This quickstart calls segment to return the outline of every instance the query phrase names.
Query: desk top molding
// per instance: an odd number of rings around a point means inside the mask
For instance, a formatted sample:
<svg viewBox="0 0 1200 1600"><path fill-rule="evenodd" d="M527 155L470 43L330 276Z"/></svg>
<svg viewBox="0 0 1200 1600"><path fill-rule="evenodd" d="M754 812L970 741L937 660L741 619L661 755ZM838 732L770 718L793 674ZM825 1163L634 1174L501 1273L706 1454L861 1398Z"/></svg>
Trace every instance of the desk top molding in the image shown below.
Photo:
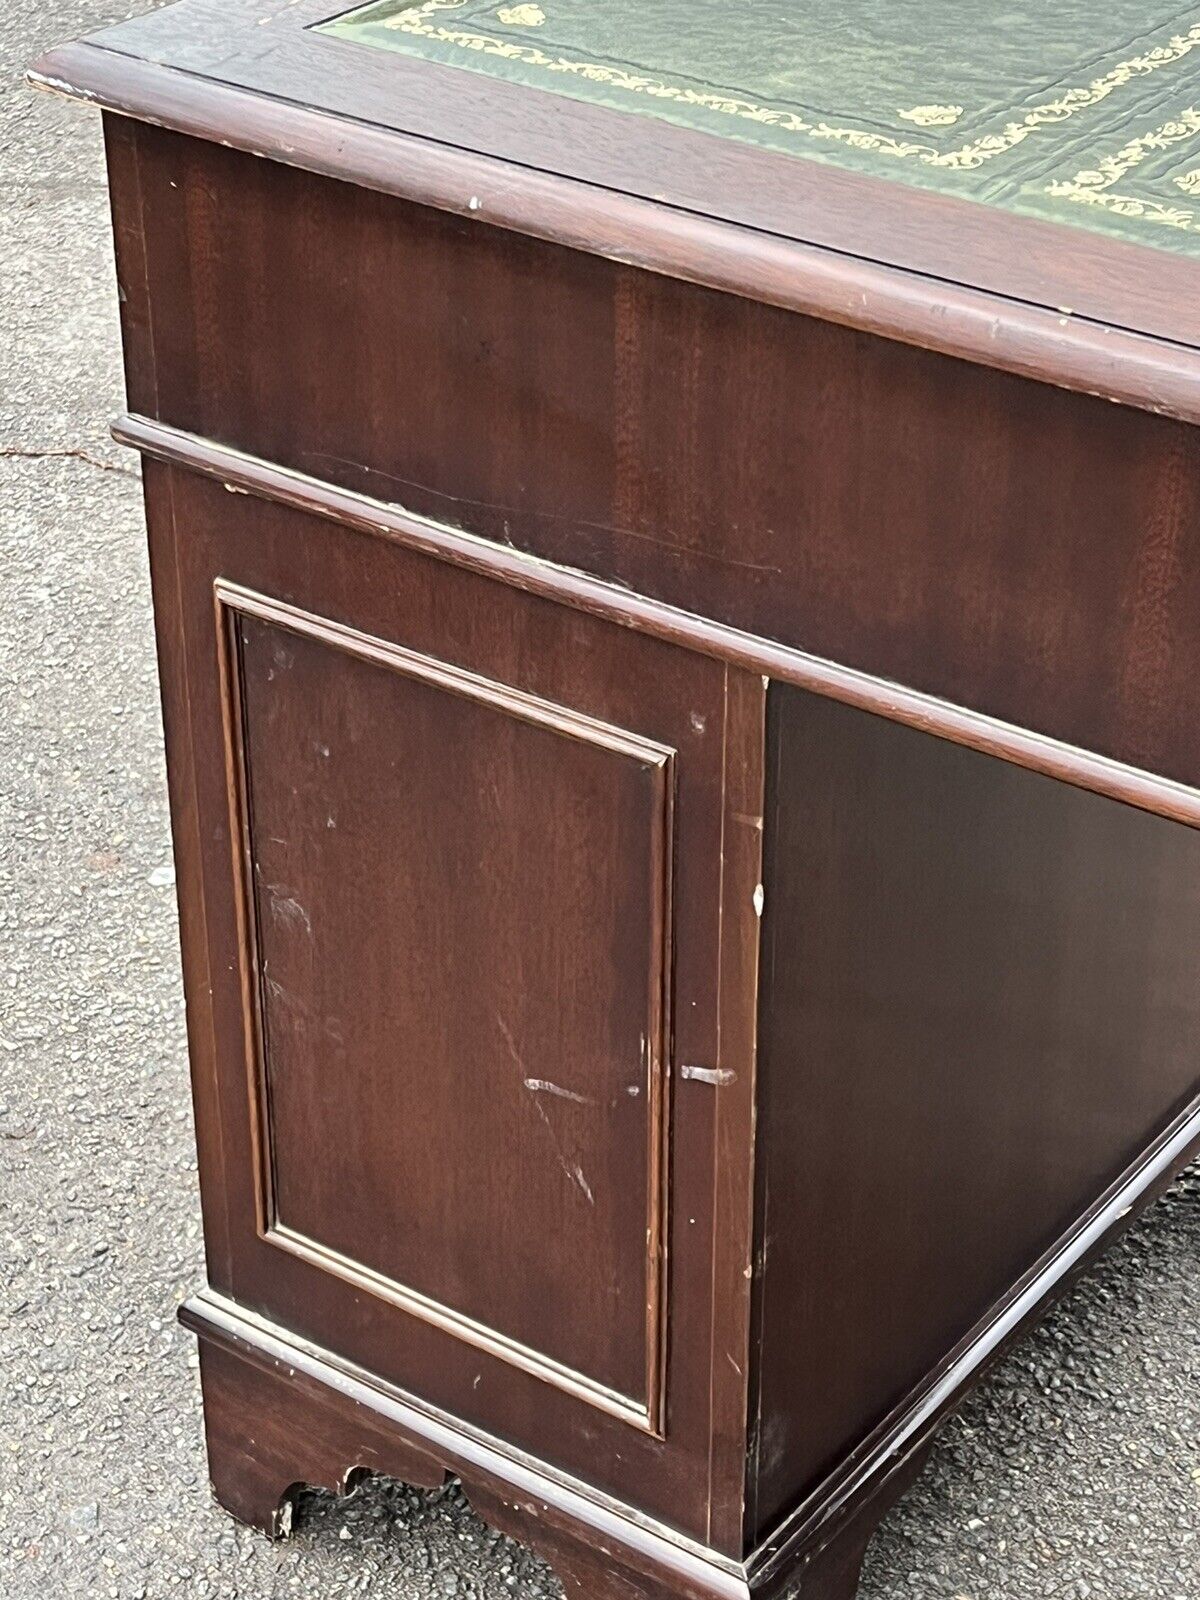
<svg viewBox="0 0 1200 1600"><path fill-rule="evenodd" d="M181 0L180 4L50 52L32 71L30 81L118 113L595 254L1187 421L1200 421L1200 266L1192 257L833 165L389 50L357 46L316 29L340 11L331 0ZM1200 61L1189 49L1179 70Z"/></svg>

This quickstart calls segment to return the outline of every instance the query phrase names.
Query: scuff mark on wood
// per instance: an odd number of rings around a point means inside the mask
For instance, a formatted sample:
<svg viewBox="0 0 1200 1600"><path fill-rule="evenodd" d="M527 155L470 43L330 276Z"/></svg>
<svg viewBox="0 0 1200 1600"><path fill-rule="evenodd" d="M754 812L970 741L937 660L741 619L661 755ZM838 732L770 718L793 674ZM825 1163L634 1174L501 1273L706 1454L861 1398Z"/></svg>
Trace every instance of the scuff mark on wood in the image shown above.
<svg viewBox="0 0 1200 1600"><path fill-rule="evenodd" d="M312 934L311 920L307 912L297 899L280 885L267 884L266 888L271 902L272 914L281 922L295 926L302 926L310 938Z"/></svg>
<svg viewBox="0 0 1200 1600"><path fill-rule="evenodd" d="M276 979L264 972L263 977L264 985L270 997L286 1008L303 1012L307 1009L302 1000L294 996Z"/></svg>
<svg viewBox="0 0 1200 1600"><path fill-rule="evenodd" d="M578 1163L573 1163L571 1170L574 1179L590 1204L595 1205L594 1194L581 1168Z"/></svg>
<svg viewBox="0 0 1200 1600"><path fill-rule="evenodd" d="M524 1081L525 1087L534 1093L545 1093L582 1105L591 1105L595 1102L589 1097L570 1090L556 1084L551 1081L526 1077Z"/></svg>
<svg viewBox="0 0 1200 1600"><path fill-rule="evenodd" d="M730 1069L718 1068L709 1068L686 1064L680 1067L680 1075L685 1079L718 1086L727 1086L736 1081L736 1073Z"/></svg>
<svg viewBox="0 0 1200 1600"><path fill-rule="evenodd" d="M595 1205L594 1194L579 1164L568 1161L556 1132L538 1096L534 1094L532 1098L533 1104L552 1142L560 1168L572 1183L577 1186L591 1205ZM494 1019L514 1063L520 1072L524 1083L529 1083L520 1053L517 1048L515 1040L503 1017L495 1012Z"/></svg>
<svg viewBox="0 0 1200 1600"><path fill-rule="evenodd" d="M364 487L358 491L392 506L404 506L412 491L457 509L480 510L503 518L519 516L552 527L561 527L653 545L674 557L772 576L781 576L781 568L736 558L689 545L681 538L652 533L622 525L567 516L559 513L452 494L423 481L401 477L352 458L319 451L304 451L302 460L319 466L323 463L343 466L362 476ZM531 566L557 569L557 563L522 549L518 552ZM390 485L401 490L403 497L397 500L372 492L377 483L384 487ZM637 627L634 619L617 616L616 621L624 627ZM633 584L614 578L615 586L633 592ZM392 531L389 525L382 525L385 534ZM586 576L582 570L568 567L562 570L577 571Z"/></svg>

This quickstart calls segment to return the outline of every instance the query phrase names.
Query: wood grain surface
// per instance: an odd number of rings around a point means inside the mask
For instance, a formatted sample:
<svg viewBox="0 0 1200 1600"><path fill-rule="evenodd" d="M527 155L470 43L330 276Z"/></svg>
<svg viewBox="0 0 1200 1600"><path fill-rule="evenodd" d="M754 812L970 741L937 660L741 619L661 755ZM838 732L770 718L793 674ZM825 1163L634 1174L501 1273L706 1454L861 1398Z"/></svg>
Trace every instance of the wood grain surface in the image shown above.
<svg viewBox="0 0 1200 1600"><path fill-rule="evenodd" d="M1200 636L1188 623L1200 604L1200 432L1178 423L510 234L148 128L115 164L121 214L141 216L145 248L120 255L132 408L146 415L735 627L1194 786L1200 781Z"/></svg>
<svg viewBox="0 0 1200 1600"><path fill-rule="evenodd" d="M762 1263L754 1519L761 1533L880 1422L1200 1092L1196 1039L1200 1021L1200 833L782 685L769 699L770 746L760 1061L758 1257Z"/></svg>
<svg viewBox="0 0 1200 1600"><path fill-rule="evenodd" d="M738 1376L724 1352L745 1352L749 1312L752 1029L721 1025L725 1007L745 1007L744 975L721 954L756 935L754 854L723 855L722 842L761 750L762 694L733 694L740 675L715 662L362 535L329 536L329 524L153 464L147 474L156 506L169 494L174 514L151 525L156 565L177 564L177 592L162 596L165 692L189 704L191 758L175 762L179 729L167 728L177 820L195 816L201 857L181 857L181 893L200 907L210 991L190 988L193 1030L213 1043L195 1061L204 1150L219 1157L201 1176L214 1193L209 1244L213 1285L287 1327L735 1555L740 1553L744 1435L728 1423L713 1437L714 1409L744 1417L745 1359ZM400 651L478 680L470 697L395 670ZM744 1176L735 1208L716 1169L718 1106ZM659 1417L655 1248L673 1330ZM240 681L222 669L231 600L245 612ZM403 1302L402 1287L474 1321L475 1332ZM225 753L234 717L243 727L246 799ZM273 1142L276 1213L263 1214L263 1162ZM667 855L672 869L669 962L665 924ZM655 1046L669 1002L671 1057ZM670 1193L654 1172L669 1139ZM739 787L726 780L727 751L739 751ZM263 627L254 611L289 618L288 628ZM549 1383L538 1357L570 1369Z"/></svg>

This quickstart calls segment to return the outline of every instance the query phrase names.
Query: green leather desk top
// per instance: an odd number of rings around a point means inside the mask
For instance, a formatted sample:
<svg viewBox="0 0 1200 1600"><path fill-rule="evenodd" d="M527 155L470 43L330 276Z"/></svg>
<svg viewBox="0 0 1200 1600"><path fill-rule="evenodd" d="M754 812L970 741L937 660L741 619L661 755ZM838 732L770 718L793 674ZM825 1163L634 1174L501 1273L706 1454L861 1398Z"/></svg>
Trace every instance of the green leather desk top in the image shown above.
<svg viewBox="0 0 1200 1600"><path fill-rule="evenodd" d="M458 67L1035 216L1099 230L1135 242L1200 256L1200 6L1141 0L1015 0L991 9L966 0L736 0L423 0L378 0L318 26L321 33Z"/></svg>

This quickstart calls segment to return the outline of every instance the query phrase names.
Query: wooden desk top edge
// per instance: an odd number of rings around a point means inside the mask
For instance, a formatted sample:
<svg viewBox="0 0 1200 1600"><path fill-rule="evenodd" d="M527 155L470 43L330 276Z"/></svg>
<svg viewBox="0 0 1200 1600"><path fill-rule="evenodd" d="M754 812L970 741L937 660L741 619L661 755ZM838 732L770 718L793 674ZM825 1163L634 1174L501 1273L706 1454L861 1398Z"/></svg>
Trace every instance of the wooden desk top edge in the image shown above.
<svg viewBox="0 0 1200 1600"><path fill-rule="evenodd" d="M255 57L248 45L256 14L276 16L265 0L184 0L181 4L51 51L30 69L29 82L114 112L590 253L1081 392L1192 422L1200 421L1200 308L1196 264L1185 258L775 153L741 148L707 134L659 123L663 170L630 142L645 126L626 114L313 35L307 24L331 14L330 0L296 0L276 41ZM322 90L312 56L324 67L330 50L348 50L355 70L371 57L360 106L353 115ZM212 31L216 16L229 20L222 67L206 66L194 43L172 44L170 22L189 22L192 40ZM747 199L738 197L736 181L757 168L766 178ZM715 148L728 159L706 188L701 180ZM556 132L553 170L545 163L547 118ZM805 238L783 230L802 214Z"/></svg>

